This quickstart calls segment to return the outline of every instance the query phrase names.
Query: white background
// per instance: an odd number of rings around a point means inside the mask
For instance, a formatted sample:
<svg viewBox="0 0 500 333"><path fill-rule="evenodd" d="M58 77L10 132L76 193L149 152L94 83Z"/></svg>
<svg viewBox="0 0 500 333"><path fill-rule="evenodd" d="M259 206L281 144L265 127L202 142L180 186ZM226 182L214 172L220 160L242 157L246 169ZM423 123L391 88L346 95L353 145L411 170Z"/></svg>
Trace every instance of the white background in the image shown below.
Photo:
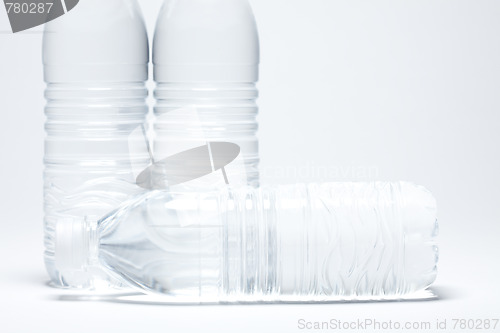
<svg viewBox="0 0 500 333"><path fill-rule="evenodd" d="M374 304L359 304L184 307L76 300L67 297L64 291L49 288L43 265L42 207L43 109L44 105L40 29L14 35L10 33L5 10L0 9L0 332L138 332L296 332L298 319L313 321L364 319L432 322L447 319L450 330L453 318L500 318L499 267L500 195L500 1L496 0L344 0L252 0L262 45L260 139L264 179L273 182L344 180L409 180L425 186L433 192L438 200L441 231L439 276L434 288L440 299L436 301ZM152 36L160 0L140 0Z"/></svg>

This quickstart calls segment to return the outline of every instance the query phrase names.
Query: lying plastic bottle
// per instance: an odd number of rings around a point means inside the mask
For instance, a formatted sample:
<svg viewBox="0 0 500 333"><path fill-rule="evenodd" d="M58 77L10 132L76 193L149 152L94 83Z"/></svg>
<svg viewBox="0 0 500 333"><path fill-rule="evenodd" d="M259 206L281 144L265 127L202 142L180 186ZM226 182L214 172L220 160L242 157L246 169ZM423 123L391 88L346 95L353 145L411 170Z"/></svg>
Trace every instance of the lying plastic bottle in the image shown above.
<svg viewBox="0 0 500 333"><path fill-rule="evenodd" d="M316 302L337 300L403 298L407 295L424 290L434 282L437 272L438 249L436 243L437 228L435 199L424 188L408 183L330 183L322 185L294 185L260 189L248 188L206 193L171 193L167 191L153 191L139 198L97 223L87 221L74 228L75 234L74 249L81 252L82 256L92 258L133 286L173 296L173 301L214 302L228 302L297 301Z"/></svg>

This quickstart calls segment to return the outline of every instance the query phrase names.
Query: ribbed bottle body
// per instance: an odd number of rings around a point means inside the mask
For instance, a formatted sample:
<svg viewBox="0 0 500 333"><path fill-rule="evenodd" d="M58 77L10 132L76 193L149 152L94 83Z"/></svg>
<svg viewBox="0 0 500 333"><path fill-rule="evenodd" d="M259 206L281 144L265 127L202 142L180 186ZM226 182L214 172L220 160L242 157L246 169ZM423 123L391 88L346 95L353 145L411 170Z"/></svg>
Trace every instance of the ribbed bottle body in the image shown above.
<svg viewBox="0 0 500 333"><path fill-rule="evenodd" d="M257 118L258 108L256 101L258 94L255 83L205 83L187 82L185 83L159 83L155 95L157 102L155 110L156 119L154 126L155 137L154 146L154 156L160 159L181 151L191 149L209 142L230 142L238 145L241 150L240 157L243 162L239 169L228 167L228 182L241 182L242 178L246 184L257 187L259 183L259 150L257 134L258 128ZM205 190L212 185L209 181L203 185ZM193 164L197 161L185 160L186 165Z"/></svg>
<svg viewBox="0 0 500 333"><path fill-rule="evenodd" d="M435 200L425 189L408 183L333 183L321 185L294 185L271 188L229 190L222 193L186 193L152 192L118 211L99 224L99 257L104 266L129 283L150 290L174 296L173 301L215 302L292 301L328 301L346 299L397 299L425 289L433 282L436 276L437 252L436 236L437 232ZM128 243L127 249L118 245Z"/></svg>
<svg viewBox="0 0 500 333"><path fill-rule="evenodd" d="M65 225L88 219L98 219L115 209L130 196L142 192L135 182L135 173L150 163L147 149L136 148L145 146L145 138L142 134L148 109L145 103L147 92L143 83L124 83L66 83L48 84L46 92L47 104L45 111L47 119L46 125L44 187L45 207L45 262L53 283L58 286L83 288L96 287L100 284L114 284L108 277L97 268L88 266L86 262L67 254L66 242L71 241L71 236L67 234Z"/></svg>

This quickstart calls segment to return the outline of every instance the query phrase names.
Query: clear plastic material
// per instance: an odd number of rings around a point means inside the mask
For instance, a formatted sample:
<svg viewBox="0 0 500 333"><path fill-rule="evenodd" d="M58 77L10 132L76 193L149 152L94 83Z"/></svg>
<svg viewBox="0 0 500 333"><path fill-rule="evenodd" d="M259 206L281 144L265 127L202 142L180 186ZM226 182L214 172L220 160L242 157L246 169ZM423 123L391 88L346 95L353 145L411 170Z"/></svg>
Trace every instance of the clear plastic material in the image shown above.
<svg viewBox="0 0 500 333"><path fill-rule="evenodd" d="M256 84L259 72L259 42L256 24L251 8L247 0L186 0L178 1L166 0L159 15L154 42L154 69L157 85L156 92L154 157L158 160L204 145L208 142L230 142L240 146L244 164L240 171L250 186L258 186L259 180L258 166L259 162L257 133L258 127L257 120L258 108L256 102L258 95ZM209 178L198 189L219 188L218 184L212 184ZM198 163L197 161L185 160L185 164Z"/></svg>
<svg viewBox="0 0 500 333"><path fill-rule="evenodd" d="M436 279L438 261L436 207L434 197L423 188L409 183L331 183L322 185L295 185L258 189L250 188L202 193L174 193L167 191L150 192L130 202L100 222L87 221L79 226L87 237L75 243L76 248L87 250L89 258L100 263L129 284L151 291L171 296L174 302L225 302L300 301L313 302L361 299L397 299L425 289Z"/></svg>
<svg viewBox="0 0 500 333"><path fill-rule="evenodd" d="M44 189L45 199L45 262L53 284L62 287L95 288L115 283L99 269L88 264L88 259L83 249L71 251L74 246L73 235L80 232L73 227L84 220L97 220L117 207L132 196L143 192L135 183L136 173L148 166L150 160L143 131L148 109L145 102L147 95L145 85L148 75L148 39L140 10L135 0L85 0L66 15L47 24L44 36L43 57L47 87L46 125Z"/></svg>

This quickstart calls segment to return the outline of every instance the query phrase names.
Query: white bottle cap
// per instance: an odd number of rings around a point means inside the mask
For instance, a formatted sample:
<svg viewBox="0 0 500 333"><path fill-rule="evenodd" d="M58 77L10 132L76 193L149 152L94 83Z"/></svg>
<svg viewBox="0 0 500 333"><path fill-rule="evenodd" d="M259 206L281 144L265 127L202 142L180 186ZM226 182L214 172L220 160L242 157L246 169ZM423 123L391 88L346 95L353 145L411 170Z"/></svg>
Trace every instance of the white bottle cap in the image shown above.
<svg viewBox="0 0 500 333"><path fill-rule="evenodd" d="M247 0L183 0L181 1L166 1L161 11L157 25L154 43L154 51L153 60L155 67L155 81L160 82L254 82L258 81L259 49L259 40L256 24L252 10Z"/></svg>
<svg viewBox="0 0 500 333"><path fill-rule="evenodd" d="M147 80L148 74L149 51L147 34L141 12L136 0L86 0L81 2L75 8L63 16L46 24L44 39L43 60L45 68L45 79L47 83L70 82L138 82Z"/></svg>
<svg viewBox="0 0 500 333"><path fill-rule="evenodd" d="M76 218L66 218L56 223L56 237L55 242L56 246L55 253L55 264L58 269L71 271L86 272L88 268L96 265L98 261L97 257L98 247L97 218L90 217L82 218L74 217Z"/></svg>

